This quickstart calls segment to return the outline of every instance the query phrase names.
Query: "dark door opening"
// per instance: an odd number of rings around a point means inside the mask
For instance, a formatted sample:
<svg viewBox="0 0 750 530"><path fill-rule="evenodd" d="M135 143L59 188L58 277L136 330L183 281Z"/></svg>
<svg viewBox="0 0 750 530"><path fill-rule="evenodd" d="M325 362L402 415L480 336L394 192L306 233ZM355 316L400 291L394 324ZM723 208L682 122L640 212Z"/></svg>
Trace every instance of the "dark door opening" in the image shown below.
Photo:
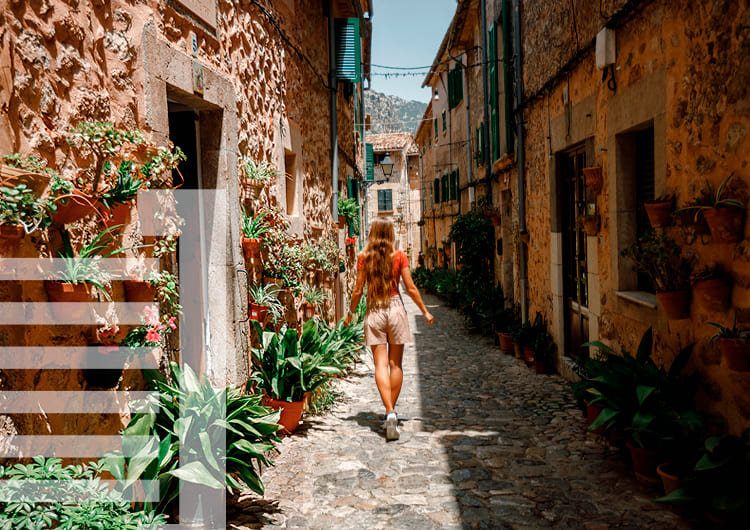
<svg viewBox="0 0 750 530"><path fill-rule="evenodd" d="M561 208L562 220L563 272L563 289L566 355L578 358L584 351L580 346L588 341L588 301L586 235L577 219L586 212L587 200L582 170L587 165L584 147L582 146L559 155L560 179L562 194Z"/></svg>

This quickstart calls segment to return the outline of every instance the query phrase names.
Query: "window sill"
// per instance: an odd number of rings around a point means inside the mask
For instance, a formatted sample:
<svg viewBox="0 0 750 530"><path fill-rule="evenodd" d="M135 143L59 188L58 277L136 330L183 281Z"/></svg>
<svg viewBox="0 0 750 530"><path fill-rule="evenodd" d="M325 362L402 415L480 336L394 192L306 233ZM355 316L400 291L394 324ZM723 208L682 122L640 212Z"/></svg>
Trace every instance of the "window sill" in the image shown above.
<svg viewBox="0 0 750 530"><path fill-rule="evenodd" d="M393 214L393 210L378 210L378 215L391 215Z"/></svg>
<svg viewBox="0 0 750 530"><path fill-rule="evenodd" d="M616 291L616 293L619 298L638 305L652 309L657 309L657 299L655 294L642 291Z"/></svg>

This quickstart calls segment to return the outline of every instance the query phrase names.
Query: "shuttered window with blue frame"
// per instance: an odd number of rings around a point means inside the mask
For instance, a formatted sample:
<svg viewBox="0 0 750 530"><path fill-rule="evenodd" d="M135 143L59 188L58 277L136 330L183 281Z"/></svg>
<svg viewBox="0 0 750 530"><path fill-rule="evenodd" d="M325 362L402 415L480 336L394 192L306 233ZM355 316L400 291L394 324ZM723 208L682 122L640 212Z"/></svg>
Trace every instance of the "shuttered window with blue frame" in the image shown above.
<svg viewBox="0 0 750 530"><path fill-rule="evenodd" d="M373 144L369 143L365 143L365 153L366 175L366 180L370 181L374 180L374 157Z"/></svg>
<svg viewBox="0 0 750 530"><path fill-rule="evenodd" d="M361 82L361 56L360 27L358 18L338 18L334 20L335 38L336 78L342 80L348 80L355 83Z"/></svg>

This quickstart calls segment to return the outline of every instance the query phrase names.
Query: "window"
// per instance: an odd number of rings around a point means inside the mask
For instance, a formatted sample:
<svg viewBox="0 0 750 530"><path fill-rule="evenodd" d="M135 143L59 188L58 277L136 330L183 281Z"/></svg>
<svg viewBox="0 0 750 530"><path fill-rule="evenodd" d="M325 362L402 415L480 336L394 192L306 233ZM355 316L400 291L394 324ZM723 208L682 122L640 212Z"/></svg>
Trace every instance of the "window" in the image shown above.
<svg viewBox="0 0 750 530"><path fill-rule="evenodd" d="M514 137L513 126L514 121L513 110L513 82L511 68L511 59L513 55L511 27L512 29L510 0L503 0L502 5L503 73L503 93L505 110L505 151L509 153L514 151L513 142Z"/></svg>
<svg viewBox="0 0 750 530"><path fill-rule="evenodd" d="M436 204L441 202L440 199L441 195L440 190L440 178L436 178L433 182L433 191L434 203Z"/></svg>
<svg viewBox="0 0 750 530"><path fill-rule="evenodd" d="M297 179L296 154L285 150L284 160L285 162L285 166L286 202L286 214L292 216L298 215L297 200Z"/></svg>
<svg viewBox="0 0 750 530"><path fill-rule="evenodd" d="M359 18L339 18L335 20L335 50L336 54L335 61L337 79L346 80L356 83L361 82L361 51Z"/></svg>
<svg viewBox="0 0 750 530"><path fill-rule="evenodd" d="M481 167L484 163L484 144L483 125L483 121L476 130L476 139L475 150L474 154L476 163L476 167Z"/></svg>
<svg viewBox="0 0 750 530"><path fill-rule="evenodd" d="M450 200L453 201L458 199L458 195L459 183L458 184L459 176L459 170L455 169L450 175L450 184L449 182L450 190Z"/></svg>
<svg viewBox="0 0 750 530"><path fill-rule="evenodd" d="M447 123L446 110L443 110L442 113L442 131L445 133L447 129Z"/></svg>
<svg viewBox="0 0 750 530"><path fill-rule="evenodd" d="M655 198L654 160L654 131L653 126L633 134L633 141L635 145L635 172L637 183L635 192L636 196L636 236L640 237L651 228L645 210L644 202ZM637 289L643 291L654 292L654 286L647 274L639 272L637 279Z"/></svg>
<svg viewBox="0 0 750 530"><path fill-rule="evenodd" d="M366 180L370 181L374 180L374 161L373 144L369 143L365 143L365 150Z"/></svg>
<svg viewBox="0 0 750 530"><path fill-rule="evenodd" d="M387 189L385 190L378 190L378 211L382 212L385 211L393 211L392 198L392 189Z"/></svg>
<svg viewBox="0 0 750 530"><path fill-rule="evenodd" d="M437 140L438 136L438 120L436 117L434 120L434 127L435 137Z"/></svg>
<svg viewBox="0 0 750 530"><path fill-rule="evenodd" d="M501 142L500 135L499 110L498 78L497 65L498 54L497 37L497 28L494 22L489 31L488 39L489 57L489 82L490 86L489 90L490 118L490 136L491 160L497 160L500 156L500 146Z"/></svg>
<svg viewBox="0 0 750 530"><path fill-rule="evenodd" d="M457 65L448 72L448 83L449 105L451 109L455 108L463 99L463 74L461 65Z"/></svg>
<svg viewBox="0 0 750 530"><path fill-rule="evenodd" d="M441 179L441 195L443 202L448 202L450 199L450 191L449 174L444 174Z"/></svg>

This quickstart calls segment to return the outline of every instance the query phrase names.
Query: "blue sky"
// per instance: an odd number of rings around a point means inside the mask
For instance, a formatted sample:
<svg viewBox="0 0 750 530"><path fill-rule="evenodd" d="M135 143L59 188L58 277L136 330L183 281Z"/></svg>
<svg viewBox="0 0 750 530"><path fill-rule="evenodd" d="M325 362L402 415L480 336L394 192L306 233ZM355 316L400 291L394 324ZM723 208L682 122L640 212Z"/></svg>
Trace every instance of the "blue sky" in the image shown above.
<svg viewBox="0 0 750 530"><path fill-rule="evenodd" d="M456 0L373 0L373 13L372 64L402 67L428 66L432 63L456 9ZM371 75L371 86L373 90L411 100L428 101L430 97L429 89L420 88L425 75L386 78L381 75ZM399 72L372 66L372 73Z"/></svg>

